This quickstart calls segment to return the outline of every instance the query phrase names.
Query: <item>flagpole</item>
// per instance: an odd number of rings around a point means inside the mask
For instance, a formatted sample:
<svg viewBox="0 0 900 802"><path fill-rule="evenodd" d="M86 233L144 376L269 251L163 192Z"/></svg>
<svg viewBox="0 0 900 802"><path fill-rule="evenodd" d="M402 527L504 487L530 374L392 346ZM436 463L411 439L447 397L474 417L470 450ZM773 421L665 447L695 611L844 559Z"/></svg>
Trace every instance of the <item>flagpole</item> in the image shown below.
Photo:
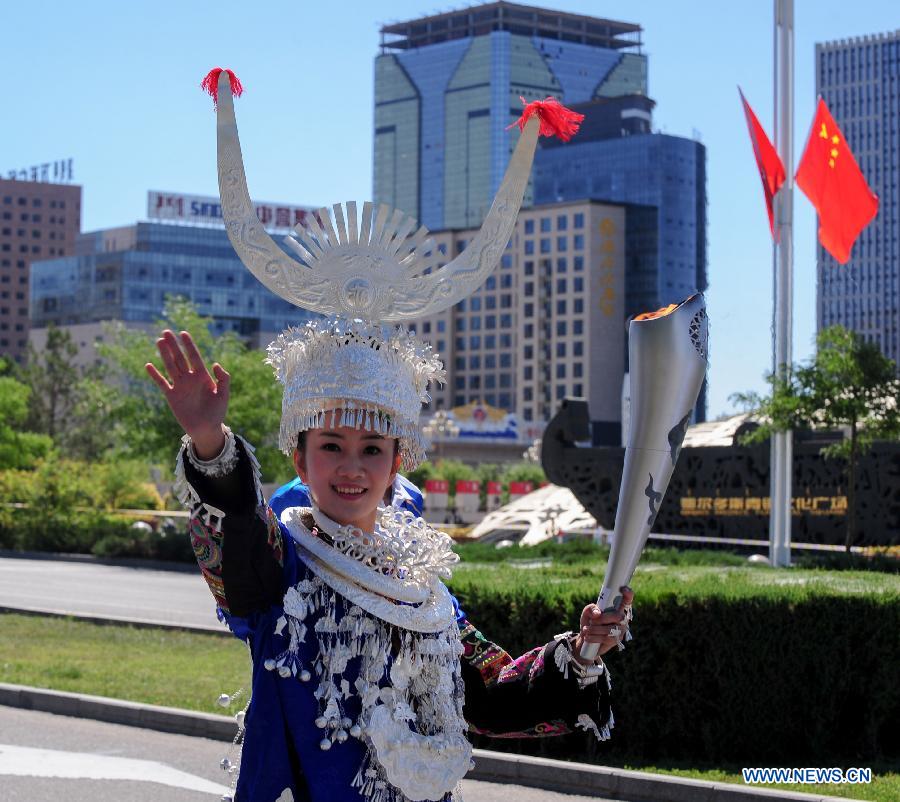
<svg viewBox="0 0 900 802"><path fill-rule="evenodd" d="M774 16L775 132L777 152L786 168L785 181L775 197L775 224L780 236L774 247L773 374L785 379L792 363L793 227L793 139L794 15L793 0L775 0ZM771 438L770 481L770 536L769 559L772 566L790 566L792 494L792 431L775 432Z"/></svg>

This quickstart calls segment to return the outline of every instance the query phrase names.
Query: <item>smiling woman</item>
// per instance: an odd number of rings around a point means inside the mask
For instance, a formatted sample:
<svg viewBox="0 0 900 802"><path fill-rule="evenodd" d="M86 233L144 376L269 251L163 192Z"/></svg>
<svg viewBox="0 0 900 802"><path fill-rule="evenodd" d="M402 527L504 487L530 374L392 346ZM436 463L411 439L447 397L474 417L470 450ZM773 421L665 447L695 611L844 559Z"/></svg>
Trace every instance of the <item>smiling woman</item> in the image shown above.
<svg viewBox="0 0 900 802"><path fill-rule="evenodd" d="M584 661L576 656L584 642L597 644L601 654L620 644L626 632L632 594L624 588L619 608L603 613L594 605L584 607L578 633L564 632L515 660L473 627L445 585L457 560L450 538L408 511L382 502L400 467L410 471L425 459L425 438L418 419L431 382L444 380L443 365L428 345L394 323L444 309L473 291L495 266L511 234L526 185L539 128L571 136L575 116L552 100L530 104L521 120L522 135L485 225L466 251L444 266L426 231L400 212L364 203L360 219L354 202L310 214L289 239L290 257L262 229L251 204L242 165L231 92L240 84L229 71L213 70L204 82L218 102L221 206L230 238L248 269L282 298L329 316L283 333L268 348L268 360L284 387L279 443L310 490L310 506L289 506L277 517L265 503L252 447L225 426L231 376L218 364L209 372L189 333L165 331L157 344L168 378L152 365L146 366L186 433L177 466L177 489L191 512L191 540L203 574L229 627L249 644L254 665L252 702L240 720L246 729L234 799L263 802L311 800L385 802L452 799L472 760L466 730L497 736L544 736L584 729L605 740L612 725L609 678L602 660Z"/></svg>
<svg viewBox="0 0 900 802"><path fill-rule="evenodd" d="M344 426L337 428L313 429L298 440L293 459L298 475L308 487L317 506L330 517L358 527L364 531L371 531L375 528L376 511L399 470L400 458L396 439L376 433ZM329 410L327 417L334 418L334 410Z"/></svg>

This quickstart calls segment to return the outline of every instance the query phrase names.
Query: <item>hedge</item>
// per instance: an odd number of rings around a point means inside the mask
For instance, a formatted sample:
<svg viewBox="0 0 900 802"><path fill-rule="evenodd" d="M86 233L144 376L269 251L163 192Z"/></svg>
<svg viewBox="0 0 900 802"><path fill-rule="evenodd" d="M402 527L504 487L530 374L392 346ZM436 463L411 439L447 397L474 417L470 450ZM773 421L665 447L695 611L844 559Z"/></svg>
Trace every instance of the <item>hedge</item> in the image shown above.
<svg viewBox="0 0 900 802"><path fill-rule="evenodd" d="M537 742L478 739L481 747L587 761L696 762L745 765L867 765L876 760L896 760L900 755L900 592L839 593L789 583L733 594L726 588L722 594L642 593L639 584L632 641L624 652L609 655L616 723L611 741L601 744L581 733ZM584 590L593 583L573 582L540 588L474 581L460 571L451 588L475 626L516 655L574 625L588 597Z"/></svg>

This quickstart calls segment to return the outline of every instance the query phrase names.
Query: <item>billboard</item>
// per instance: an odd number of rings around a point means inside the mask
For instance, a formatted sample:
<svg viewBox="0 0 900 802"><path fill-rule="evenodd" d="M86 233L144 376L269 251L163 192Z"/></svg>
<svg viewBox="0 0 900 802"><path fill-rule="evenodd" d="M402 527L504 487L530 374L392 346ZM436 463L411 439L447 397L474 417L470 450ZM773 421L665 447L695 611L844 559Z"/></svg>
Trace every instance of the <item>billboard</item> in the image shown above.
<svg viewBox="0 0 900 802"><path fill-rule="evenodd" d="M213 196L201 196L150 190L148 194L148 219L203 225L224 225L220 198ZM253 201L257 216L267 232L288 234L295 225L304 221L305 217L316 210L312 207Z"/></svg>

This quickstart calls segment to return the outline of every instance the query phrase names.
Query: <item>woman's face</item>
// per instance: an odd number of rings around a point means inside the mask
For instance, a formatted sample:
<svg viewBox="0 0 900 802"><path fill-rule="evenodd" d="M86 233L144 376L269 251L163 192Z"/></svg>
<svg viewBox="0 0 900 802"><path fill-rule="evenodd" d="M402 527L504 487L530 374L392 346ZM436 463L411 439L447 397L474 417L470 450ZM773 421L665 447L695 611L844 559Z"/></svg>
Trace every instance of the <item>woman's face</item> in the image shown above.
<svg viewBox="0 0 900 802"><path fill-rule="evenodd" d="M304 446L294 451L294 462L298 475L309 488L313 499L321 511L337 523L354 525L366 532L374 531L377 508L399 469L400 461L395 439L364 430L347 427L312 429L306 432Z"/></svg>

